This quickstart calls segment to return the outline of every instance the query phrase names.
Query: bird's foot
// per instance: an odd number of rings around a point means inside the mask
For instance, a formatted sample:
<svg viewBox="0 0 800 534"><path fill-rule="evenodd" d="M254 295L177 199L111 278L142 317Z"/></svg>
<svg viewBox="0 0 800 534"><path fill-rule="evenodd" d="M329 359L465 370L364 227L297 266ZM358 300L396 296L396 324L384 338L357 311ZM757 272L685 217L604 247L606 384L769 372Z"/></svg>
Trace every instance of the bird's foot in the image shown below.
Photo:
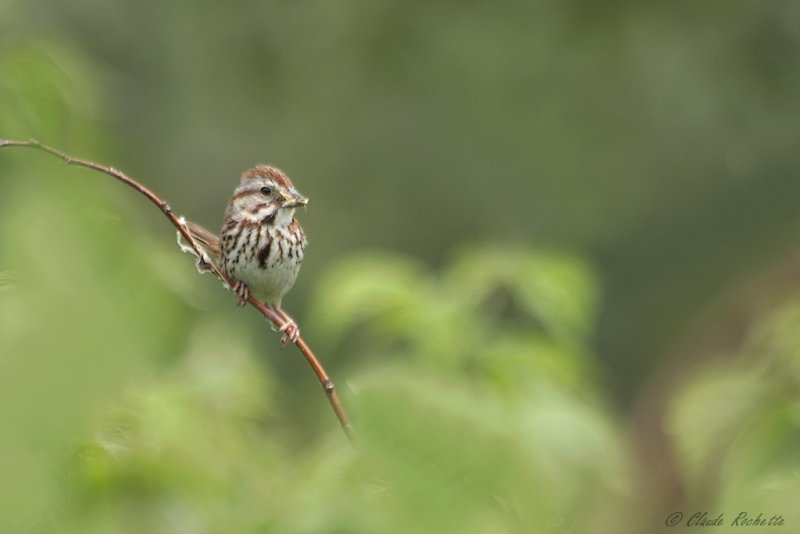
<svg viewBox="0 0 800 534"><path fill-rule="evenodd" d="M281 340L281 344L285 347L296 342L300 337L300 329L297 323L287 313L283 311L281 307L277 305L270 306L284 322L278 329L278 331L283 333Z"/></svg>
<svg viewBox="0 0 800 534"><path fill-rule="evenodd" d="M294 343L299 339L300 335L300 329L296 322L293 319L289 318L290 319L280 327L278 331L284 333L281 339L281 343L284 347Z"/></svg>

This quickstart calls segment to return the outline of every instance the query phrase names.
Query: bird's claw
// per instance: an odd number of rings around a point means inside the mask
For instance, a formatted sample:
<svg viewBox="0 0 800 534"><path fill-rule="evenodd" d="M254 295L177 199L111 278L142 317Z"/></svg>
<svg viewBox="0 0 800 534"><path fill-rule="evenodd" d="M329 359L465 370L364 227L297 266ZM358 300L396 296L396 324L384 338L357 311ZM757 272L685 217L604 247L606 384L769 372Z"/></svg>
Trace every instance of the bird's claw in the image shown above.
<svg viewBox="0 0 800 534"><path fill-rule="evenodd" d="M293 320L287 320L277 331L284 333L281 339L281 343L284 347L294 343L299 339L300 335L300 330L298 324Z"/></svg>

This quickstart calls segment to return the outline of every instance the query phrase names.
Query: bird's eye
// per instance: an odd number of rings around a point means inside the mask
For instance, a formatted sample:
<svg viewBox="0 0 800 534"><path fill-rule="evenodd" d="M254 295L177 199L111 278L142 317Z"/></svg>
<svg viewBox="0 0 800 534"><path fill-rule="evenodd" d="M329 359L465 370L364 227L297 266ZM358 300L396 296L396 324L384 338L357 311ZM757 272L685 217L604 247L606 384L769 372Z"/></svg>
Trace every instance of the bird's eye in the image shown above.
<svg viewBox="0 0 800 534"><path fill-rule="evenodd" d="M267 187L264 187L260 188L260 191L263 195L268 196L271 194L271 188Z"/></svg>

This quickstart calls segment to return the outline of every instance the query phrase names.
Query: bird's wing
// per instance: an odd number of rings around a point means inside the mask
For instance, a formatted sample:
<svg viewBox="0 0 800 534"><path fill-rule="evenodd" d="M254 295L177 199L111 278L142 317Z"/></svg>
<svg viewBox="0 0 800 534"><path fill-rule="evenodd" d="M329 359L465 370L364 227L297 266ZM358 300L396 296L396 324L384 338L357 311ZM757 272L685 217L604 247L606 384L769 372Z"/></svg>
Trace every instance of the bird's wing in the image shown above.
<svg viewBox="0 0 800 534"><path fill-rule="evenodd" d="M204 257L198 257L198 267L202 270L209 270L203 268L203 263L208 264L209 262L214 266L219 269L220 265L221 252L219 236L213 233L204 227L191 221L185 221L185 225L192 238L202 251ZM193 248L184 243L182 236L178 232L178 241L183 251L198 256Z"/></svg>

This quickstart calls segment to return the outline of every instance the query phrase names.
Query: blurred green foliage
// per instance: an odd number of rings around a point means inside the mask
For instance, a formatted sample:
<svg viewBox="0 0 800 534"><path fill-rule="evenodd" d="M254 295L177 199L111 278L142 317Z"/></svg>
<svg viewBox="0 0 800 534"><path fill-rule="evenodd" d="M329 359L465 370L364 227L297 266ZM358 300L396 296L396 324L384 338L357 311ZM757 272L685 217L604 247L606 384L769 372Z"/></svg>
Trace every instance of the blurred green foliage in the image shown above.
<svg viewBox="0 0 800 534"><path fill-rule="evenodd" d="M306 389L318 410L313 439L298 448L282 420L295 414L275 414L281 386L259 360L279 357L276 335L265 348L254 333L209 311L186 323L192 300L172 290L162 271L175 268L191 274L191 264L176 251L134 256L131 244L143 250L168 246L143 243L95 212L84 216L62 201L75 184L40 195L41 209L25 208L44 222L21 233L4 217L1 243L13 265L25 265L25 276L6 274L0 300L2 380L3 426L3 479L2 515L4 529L21 532L461 532L634 532L640 520L630 450L585 341L599 297L593 272L578 257L513 248L470 247L436 274L398 254L366 253L341 261L320 280L307 327L325 340L323 358L347 351L353 364L339 390L352 413L358 438L355 449L343 438L318 388ZM688 484L711 505L726 509L762 507L789 515L799 490L788 466L797 467L798 427L796 325L799 299L791 298L755 328L744 356L691 376L676 393L668 421ZM42 255L33 244L47 243L53 220L60 220L59 244ZM123 295L118 276L135 276L138 292ZM298 419L288 426L311 425Z"/></svg>
<svg viewBox="0 0 800 534"><path fill-rule="evenodd" d="M290 2L232 3L0 0L0 138L38 138L72 153L121 167L165 195L177 210L214 228L240 169L262 159L286 168L313 203L300 217L312 240L305 267L286 304L333 377L359 439L349 446L310 371L293 350L279 351L277 338L257 314L237 309L212 277L199 277L155 209L110 179L20 148L0 153L0 533L489 532L657 533L670 512L783 514L787 531L800 523L798 469L800 442L800 296L794 287L756 310L725 350L690 361L671 349L718 296L764 266L792 255L797 234L800 15L796 4L737 1L663 4L563 2L495 3Z"/></svg>
<svg viewBox="0 0 800 534"><path fill-rule="evenodd" d="M672 400L667 425L674 440L680 469L695 502L709 502L718 510L764 511L765 515L783 514L787 525L798 524L800 516L795 506L800 490L797 477L800 466L800 383L797 372L799 361L797 325L800 318L800 295L793 291L758 319L748 331L740 353L695 369L676 392Z"/></svg>
<svg viewBox="0 0 800 534"><path fill-rule="evenodd" d="M545 529L555 532L589 520L581 504L621 499L629 485L618 431L596 382L586 343L597 298L594 277L583 261L569 255L496 247L466 249L438 276L402 256L373 253L345 259L320 280L307 328L326 340L323 356L346 352L356 364L340 387L345 404L353 413L358 442L354 450L341 435L319 389L305 391L319 406L313 441L297 450L275 418L276 384L258 362L265 352L240 325L206 315L183 327L190 303L171 291L160 270L180 268L173 258L135 255L137 238L89 210L83 217L58 194L77 187L63 183L40 197L40 210L24 202L26 212L43 221L25 233L11 232L13 217L4 219L3 247L14 265L25 266L25 278L1 293L2 351L15 373L4 373L4 403L25 408L6 412L10 458L29 457L38 467L28 493L15 488L2 517L16 519L11 525L45 532L57 526L74 532L302 532L513 531L543 519ZM43 254L29 245L45 243L58 219L59 243ZM118 277L137 277L136 294L122 294ZM31 480L30 466L14 462L15 479ZM93 199L82 191L75 204ZM502 265L487 276L486 265ZM17 501L37 504L31 509L19 506ZM50 336L36 336L43 324Z"/></svg>

